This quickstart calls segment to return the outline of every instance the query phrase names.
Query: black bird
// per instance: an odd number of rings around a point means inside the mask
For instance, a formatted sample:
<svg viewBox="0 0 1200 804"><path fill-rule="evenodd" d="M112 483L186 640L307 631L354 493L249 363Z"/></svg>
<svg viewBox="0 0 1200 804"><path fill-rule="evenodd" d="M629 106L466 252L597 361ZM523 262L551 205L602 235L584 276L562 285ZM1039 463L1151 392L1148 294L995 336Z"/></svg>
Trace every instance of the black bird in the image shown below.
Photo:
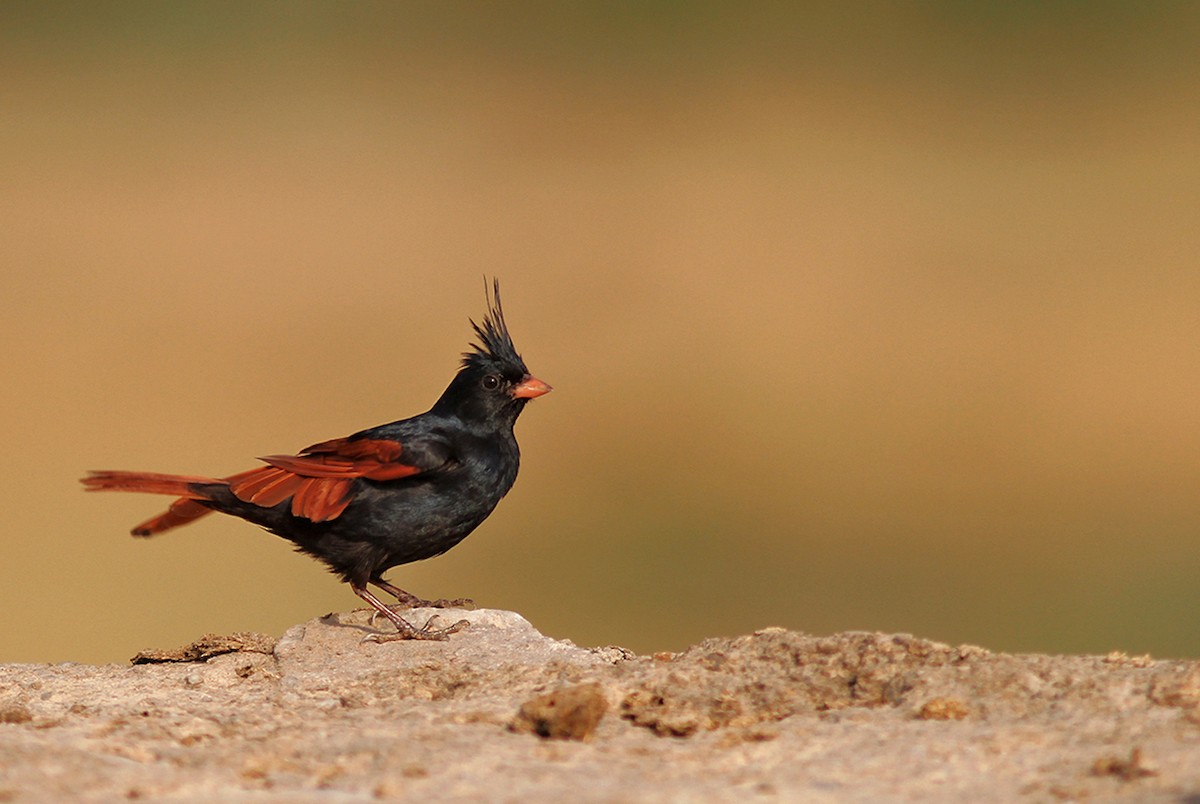
<svg viewBox="0 0 1200 804"><path fill-rule="evenodd" d="M414 627L368 590L369 583L393 595L405 608L430 604L385 581L381 575L392 567L437 556L455 546L483 522L516 481L520 453L512 428L528 401L551 391L551 386L531 375L512 343L501 309L499 283L495 280L483 324L470 323L479 339L463 357L459 372L429 411L413 417L364 430L347 437L317 443L294 455L272 455L260 459L267 465L222 478L119 471L93 471L81 481L88 490L136 491L178 496L167 511L132 528L133 536L149 537L217 511L243 518L295 543L297 549L323 562L361 598L395 625L398 634L377 639L443 639L464 623L440 629Z"/></svg>

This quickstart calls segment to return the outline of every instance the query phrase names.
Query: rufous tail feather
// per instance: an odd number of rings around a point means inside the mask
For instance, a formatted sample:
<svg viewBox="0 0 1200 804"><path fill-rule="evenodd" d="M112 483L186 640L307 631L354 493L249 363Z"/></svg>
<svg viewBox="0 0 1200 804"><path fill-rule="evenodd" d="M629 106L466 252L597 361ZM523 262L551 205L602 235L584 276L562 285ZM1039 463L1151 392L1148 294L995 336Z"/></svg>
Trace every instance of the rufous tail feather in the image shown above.
<svg viewBox="0 0 1200 804"><path fill-rule="evenodd" d="M210 484L222 482L211 478L143 472L115 471L94 471L81 480L87 491L121 491L178 495L167 511L134 527L131 532L134 536L147 537L186 524L213 512L199 501L204 497L192 489L194 484Z"/></svg>

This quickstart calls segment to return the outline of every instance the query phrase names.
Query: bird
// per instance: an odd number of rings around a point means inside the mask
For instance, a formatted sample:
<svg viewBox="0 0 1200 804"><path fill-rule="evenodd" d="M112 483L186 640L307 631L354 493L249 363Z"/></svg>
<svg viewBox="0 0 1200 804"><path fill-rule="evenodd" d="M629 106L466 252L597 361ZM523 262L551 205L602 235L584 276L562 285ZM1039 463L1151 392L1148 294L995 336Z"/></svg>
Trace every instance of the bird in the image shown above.
<svg viewBox="0 0 1200 804"><path fill-rule="evenodd" d="M369 635L375 642L399 639L444 639L467 624L464 620L444 628L433 628L434 616L418 629L394 610L447 603L430 603L386 581L382 574L391 568L443 554L476 530L513 486L519 469L519 448L514 433L515 423L528 402L551 391L551 386L531 374L513 344L503 313L498 279L486 297L488 310L481 323L469 321L477 339L470 344L453 379L427 412L312 445L296 453L259 457L264 465L222 478L113 470L91 471L81 481L87 491L143 492L176 496L166 511L132 528L136 537L150 537L218 512L242 518L292 542L296 549L322 562L359 597L396 627L395 633ZM385 605L368 587L373 586L396 598L399 604Z"/></svg>

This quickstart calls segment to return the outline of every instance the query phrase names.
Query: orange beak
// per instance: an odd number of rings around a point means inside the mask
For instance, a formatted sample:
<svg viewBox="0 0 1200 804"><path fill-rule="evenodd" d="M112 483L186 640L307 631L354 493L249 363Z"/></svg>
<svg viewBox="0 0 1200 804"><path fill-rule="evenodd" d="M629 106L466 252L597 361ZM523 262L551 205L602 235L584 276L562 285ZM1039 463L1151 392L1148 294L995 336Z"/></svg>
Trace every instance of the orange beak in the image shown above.
<svg viewBox="0 0 1200 804"><path fill-rule="evenodd" d="M511 395L515 398L519 398L530 399L538 397L550 392L553 388L546 383L530 375L526 375L521 382L512 388Z"/></svg>

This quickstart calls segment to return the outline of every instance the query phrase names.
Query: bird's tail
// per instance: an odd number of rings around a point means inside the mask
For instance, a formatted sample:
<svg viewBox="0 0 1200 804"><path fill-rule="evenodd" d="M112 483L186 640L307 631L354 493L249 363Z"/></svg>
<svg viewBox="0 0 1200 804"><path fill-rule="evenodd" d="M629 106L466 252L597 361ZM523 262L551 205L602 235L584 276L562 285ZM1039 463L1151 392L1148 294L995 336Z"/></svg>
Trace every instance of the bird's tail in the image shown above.
<svg viewBox="0 0 1200 804"><path fill-rule="evenodd" d="M212 478L154 473L104 470L91 472L81 480L87 491L124 491L174 495L179 496L165 512L134 527L131 532L134 536L147 537L190 522L212 512L211 508L203 503L204 495L197 490L197 486L223 482Z"/></svg>

